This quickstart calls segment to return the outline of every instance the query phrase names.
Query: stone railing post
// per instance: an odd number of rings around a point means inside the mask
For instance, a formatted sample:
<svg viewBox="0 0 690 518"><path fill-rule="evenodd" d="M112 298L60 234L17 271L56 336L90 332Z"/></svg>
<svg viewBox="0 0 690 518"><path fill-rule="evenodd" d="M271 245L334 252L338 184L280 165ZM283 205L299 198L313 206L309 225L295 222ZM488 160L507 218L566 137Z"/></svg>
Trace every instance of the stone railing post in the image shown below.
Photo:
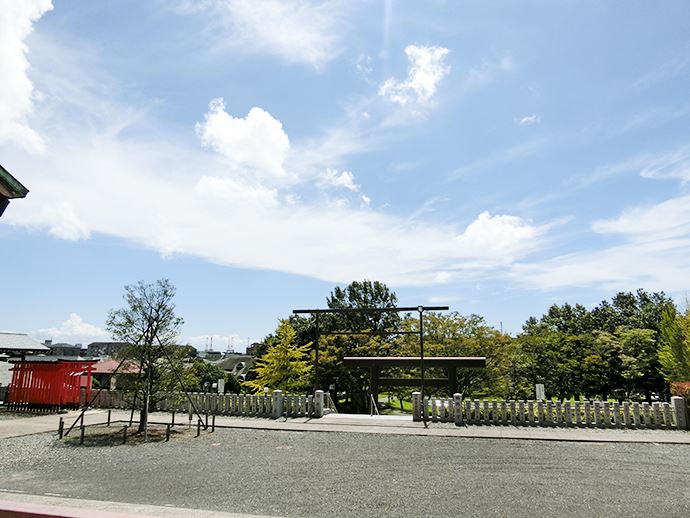
<svg viewBox="0 0 690 518"><path fill-rule="evenodd" d="M284 403L284 398L283 394L281 390L274 390L272 398L273 398L272 413L272 418L276 419L281 417L283 413Z"/></svg>
<svg viewBox="0 0 690 518"><path fill-rule="evenodd" d="M462 407L462 394L456 392L453 396L453 409L454 421L456 425L460 426L463 424Z"/></svg>
<svg viewBox="0 0 690 518"><path fill-rule="evenodd" d="M324 390L316 390L314 398L314 417L323 417L324 413Z"/></svg>
<svg viewBox="0 0 690 518"><path fill-rule="evenodd" d="M421 415L422 408L421 396L421 392L412 392L413 417L413 421L417 421L417 422L422 420Z"/></svg>
<svg viewBox="0 0 690 518"><path fill-rule="evenodd" d="M677 429L681 430L685 430L689 429L688 422L688 417L686 413L685 401L683 397L673 396L671 399L673 410L675 417Z"/></svg>

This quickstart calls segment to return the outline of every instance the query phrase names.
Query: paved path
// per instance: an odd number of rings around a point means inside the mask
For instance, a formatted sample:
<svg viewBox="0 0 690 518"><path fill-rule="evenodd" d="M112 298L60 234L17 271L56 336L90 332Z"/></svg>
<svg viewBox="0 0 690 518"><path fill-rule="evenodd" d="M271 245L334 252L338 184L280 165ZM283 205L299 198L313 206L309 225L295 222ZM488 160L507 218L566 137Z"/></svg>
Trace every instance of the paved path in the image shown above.
<svg viewBox="0 0 690 518"><path fill-rule="evenodd" d="M429 423L425 428L424 423L413 422L410 416L375 416L344 414L330 414L320 419L303 418L277 419L216 416L216 427L221 428L324 432L340 432L475 438L510 439L556 441L655 443L690 445L690 432L686 431L553 428L502 426L456 426L452 423ZM57 430L59 417L54 414L37 417L0 421L0 439L38 433L53 432ZM107 410L91 410L86 412L85 421L86 425L106 422ZM160 423L169 423L172 415L165 413L153 413L150 420ZM111 420L129 420L129 411L113 410ZM69 427L79 413L75 411L62 416ZM187 414L176 414L176 423L188 424Z"/></svg>

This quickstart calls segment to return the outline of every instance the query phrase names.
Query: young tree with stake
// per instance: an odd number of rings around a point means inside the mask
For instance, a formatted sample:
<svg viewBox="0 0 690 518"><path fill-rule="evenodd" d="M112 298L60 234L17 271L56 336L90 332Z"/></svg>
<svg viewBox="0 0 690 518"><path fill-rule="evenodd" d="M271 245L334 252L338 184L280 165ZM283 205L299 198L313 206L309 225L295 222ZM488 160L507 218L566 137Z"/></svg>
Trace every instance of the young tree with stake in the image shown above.
<svg viewBox="0 0 690 518"><path fill-rule="evenodd" d="M157 392L173 389L180 382L181 362L180 348L175 345L183 319L176 316L174 303L175 287L166 279L161 279L152 284L141 281L134 285L125 286L124 300L127 306L109 312L106 324L108 330L114 339L129 344L123 351L121 357L135 362L140 368L140 374L136 383L137 393L143 393L140 410L139 431L147 434L148 415Z"/></svg>

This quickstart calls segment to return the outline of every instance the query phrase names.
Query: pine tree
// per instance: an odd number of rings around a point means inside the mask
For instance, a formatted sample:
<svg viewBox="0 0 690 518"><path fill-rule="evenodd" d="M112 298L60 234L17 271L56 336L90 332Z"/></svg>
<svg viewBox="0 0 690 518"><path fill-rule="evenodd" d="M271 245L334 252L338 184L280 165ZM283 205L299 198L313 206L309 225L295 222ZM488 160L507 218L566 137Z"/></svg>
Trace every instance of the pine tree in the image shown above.
<svg viewBox="0 0 690 518"><path fill-rule="evenodd" d="M265 355L258 360L255 368L256 378L250 381L246 381L243 385L256 392L262 392L266 386L271 390L282 390L286 392L299 392L308 387L311 381L312 366L309 360L310 343L299 347L296 342L296 332L287 320L281 320L274 341L269 347Z"/></svg>

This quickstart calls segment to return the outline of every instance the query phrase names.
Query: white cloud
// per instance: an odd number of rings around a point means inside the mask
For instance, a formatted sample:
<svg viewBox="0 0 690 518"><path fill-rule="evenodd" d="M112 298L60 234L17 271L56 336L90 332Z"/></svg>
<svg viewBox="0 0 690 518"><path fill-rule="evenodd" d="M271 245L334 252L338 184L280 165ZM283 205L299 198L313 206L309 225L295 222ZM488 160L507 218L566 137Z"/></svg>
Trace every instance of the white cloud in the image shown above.
<svg viewBox="0 0 690 518"><path fill-rule="evenodd" d="M331 60L340 53L339 33L342 20L346 13L347 4L333 1L289 0L211 0L200 4L192 3L193 9L208 9L214 23L222 22L222 32L223 44L248 52L261 52L277 55L289 62L301 62L318 66Z"/></svg>
<svg viewBox="0 0 690 518"><path fill-rule="evenodd" d="M359 192L360 188L355 182L353 173L349 171L343 171L339 173L338 170L329 168L321 174L319 179L321 184L326 187L339 188L344 188L353 192Z"/></svg>
<svg viewBox="0 0 690 518"><path fill-rule="evenodd" d="M496 258L498 261L505 257L509 262L514 257L523 253L525 249L530 247L543 230L529 224L519 217L508 215L498 215L492 216L488 211L484 211L468 226L462 235L458 236L457 240L461 247L474 251L481 251L480 256Z"/></svg>
<svg viewBox="0 0 690 518"><path fill-rule="evenodd" d="M54 84L50 97L50 109L40 114L42 127L51 145L49 153L33 157L10 145L3 148L4 158L28 185L42 186L4 215L1 223L44 229L63 239L83 239L97 234L112 236L155 250L164 255L185 254L222 265L287 272L335 282L347 282L359 278L374 278L397 285L449 282L456 275L484 275L532 252L544 230L516 217L483 214L465 228L452 224L419 223L369 207L371 200L359 191L351 171L343 171L338 160L372 146L370 136L348 129L328 132L322 137L292 145L280 121L261 108L253 108L244 119L227 114L221 100L215 100L197 130L201 143L218 153L209 153L179 137L185 132L170 131L148 115L111 119L110 114L127 113L129 107L110 104L107 110L89 111L88 126L78 117L63 117L65 110L87 110L79 105L60 106L60 89L76 87L66 80ZM309 187L319 181L319 174L329 167L333 170L332 179L346 192L357 195L357 204L331 200ZM485 230L493 236L488 246L481 235Z"/></svg>
<svg viewBox="0 0 690 518"><path fill-rule="evenodd" d="M31 335L51 339L55 342L60 341L68 341L72 343L86 343L103 339L107 339L109 335L106 331L97 326L84 322L81 316L75 313L71 313L68 318L58 327L53 327L44 329L40 329Z"/></svg>
<svg viewBox="0 0 690 518"><path fill-rule="evenodd" d="M531 114L533 115L525 116L523 117L518 119L517 122L520 126L528 126L538 124L540 121L540 117L535 114Z"/></svg>
<svg viewBox="0 0 690 518"><path fill-rule="evenodd" d="M281 271L337 282L347 282L357 278L375 278L398 285L446 282L458 271L484 272L497 267L504 267L534 249L544 230L514 216L482 214L464 230L452 225L420 224L379 211L294 197L291 204L285 201L290 194L233 176L227 177L225 163L202 152L186 152L159 141L128 142L120 137L94 138L67 132L64 141L58 140L52 156L29 159L20 155L12 156L18 168L25 171L27 181L41 183L42 189L4 216L3 223L51 229L73 226L72 217L60 222L60 212L40 210L54 205L56 200L74 207L82 233L116 236L158 251L163 254L185 254L223 265Z"/></svg>
<svg viewBox="0 0 690 518"><path fill-rule="evenodd" d="M517 279L540 288L551 289L573 286L602 286L608 289L634 289L640 286L650 289L677 293L688 289L687 279L690 275L690 194L670 199L656 204L625 209L616 219L594 221L592 228L596 233L608 235L612 241L617 234L622 242L599 250L581 251L536 263L517 264L513 268L513 275Z"/></svg>
<svg viewBox="0 0 690 518"><path fill-rule="evenodd" d="M435 46L422 46L410 45L404 49L410 63L407 80L401 81L392 78L383 82L379 87L378 93L387 99L403 106L413 102L424 104L429 103L436 93L439 82L450 72L450 66L445 64L445 59L450 50L446 48Z"/></svg>
<svg viewBox="0 0 690 518"><path fill-rule="evenodd" d="M32 152L42 152L45 146L42 138L29 124L28 119L34 109L34 101L38 95L28 75L29 63L26 56L28 50L24 42L25 38L32 32L34 22L41 18L43 14L52 9L52 2L48 0L0 0L0 72L2 83L0 90L0 143L7 141L15 143Z"/></svg>
<svg viewBox="0 0 690 518"><path fill-rule="evenodd" d="M283 166L290 144L287 134L283 130L281 122L272 117L269 113L258 107L253 107L245 118L236 118L226 112L223 98L216 98L211 101L203 123L197 123L196 129L203 145L213 149L238 166L251 168L257 172L276 177L285 177L286 173Z"/></svg>

